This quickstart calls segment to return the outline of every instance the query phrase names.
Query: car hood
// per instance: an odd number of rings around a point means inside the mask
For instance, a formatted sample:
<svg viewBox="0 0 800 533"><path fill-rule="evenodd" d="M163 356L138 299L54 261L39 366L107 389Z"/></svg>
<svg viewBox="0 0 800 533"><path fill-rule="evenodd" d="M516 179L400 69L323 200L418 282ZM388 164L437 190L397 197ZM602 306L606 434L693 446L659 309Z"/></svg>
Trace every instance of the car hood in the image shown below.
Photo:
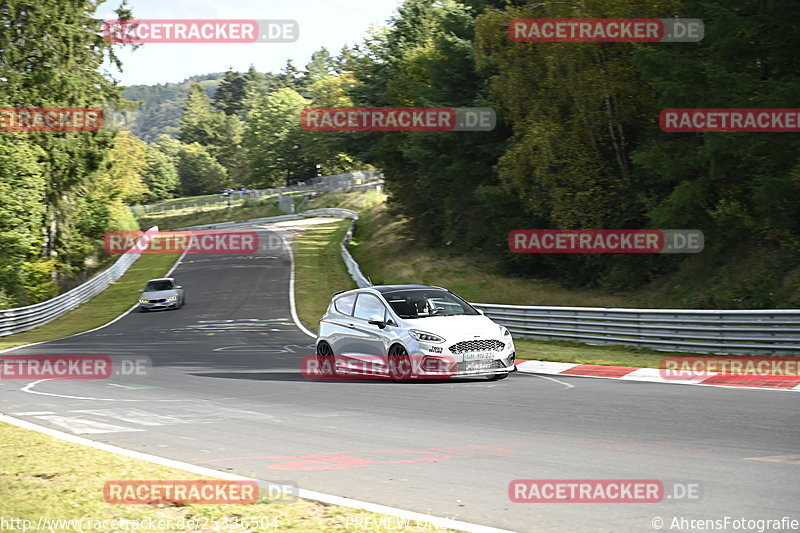
<svg viewBox="0 0 800 533"><path fill-rule="evenodd" d="M460 315L456 316L436 316L417 319L404 319L403 322L413 329L417 329L438 335L449 341L455 342L477 338L491 338L502 339L503 336L499 325L483 315Z"/></svg>
<svg viewBox="0 0 800 533"><path fill-rule="evenodd" d="M173 296L177 296L178 292L174 289L168 289L170 290L152 291L146 291L141 294L140 298L145 299L165 299Z"/></svg>

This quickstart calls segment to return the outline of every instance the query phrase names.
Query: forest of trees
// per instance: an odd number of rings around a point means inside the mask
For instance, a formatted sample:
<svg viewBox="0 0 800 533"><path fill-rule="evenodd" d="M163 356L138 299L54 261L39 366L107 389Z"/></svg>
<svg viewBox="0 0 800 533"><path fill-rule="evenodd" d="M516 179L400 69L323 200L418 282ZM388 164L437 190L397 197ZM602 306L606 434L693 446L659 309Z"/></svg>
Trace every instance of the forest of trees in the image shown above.
<svg viewBox="0 0 800 533"><path fill-rule="evenodd" d="M760 275L742 292L743 301L766 307L784 273L800 269L800 138L790 133L663 133L658 126L658 112L665 107L790 107L800 99L800 34L792 29L791 0L589 0L579 3L535 3L513 0L405 0L386 26L373 29L361 41L334 54L319 49L301 69L289 61L279 73L231 72L197 75L179 84L128 87L124 93L99 72L103 59L114 61L114 51L97 33L100 22L93 17L94 2L46 6L23 0L8 0L0 10L0 106L91 106L130 110L131 131L0 133L0 305L33 302L54 294L57 275L80 272L104 231L136 226L125 205L177 196L214 193L227 186L265 187L372 166L385 172L390 208L407 218L416 238L426 245L496 258L509 274L555 279L570 285L622 289L636 288L680 269L687 257L640 254L511 254L506 247L508 231L518 228L700 228L706 235L706 258L761 254L773 276ZM498 125L492 132L311 132L300 128L299 111L314 106L492 107L497 111ZM674 18L702 18L706 36L700 43L520 43L508 39L507 22L515 18ZM76 43L69 48L38 49L43 35Z"/></svg>

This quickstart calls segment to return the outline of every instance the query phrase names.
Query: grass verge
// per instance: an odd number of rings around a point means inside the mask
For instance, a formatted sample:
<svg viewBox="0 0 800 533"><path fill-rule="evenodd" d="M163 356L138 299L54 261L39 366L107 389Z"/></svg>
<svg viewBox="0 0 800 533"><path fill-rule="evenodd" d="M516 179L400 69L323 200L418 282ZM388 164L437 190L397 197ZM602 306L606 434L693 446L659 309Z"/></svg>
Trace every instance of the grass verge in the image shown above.
<svg viewBox="0 0 800 533"><path fill-rule="evenodd" d="M265 499L252 504L238 505L127 505L105 503L102 486L108 481L123 480L197 480L209 478L61 440L54 437L0 422L0 495L4 520L31 520L30 530L36 528L41 517L56 520L84 520L84 528L80 529L76 523L41 529L51 531L87 531L86 520L164 520L169 527L135 529L132 524L127 529L90 528L94 531L193 531L201 528L179 527L181 520L192 520L209 528L212 517L220 524L226 522L230 525L216 531L257 531L284 530L311 532L345 531L348 517L352 528L355 518L372 519L371 524L380 524L381 515L343 507L326 505L304 500L282 503L271 502ZM236 528L245 517L251 522L270 524L265 528ZM378 527L369 531L385 532L391 530Z"/></svg>
<svg viewBox="0 0 800 533"><path fill-rule="evenodd" d="M293 242L293 250L295 261L295 290L297 313L301 321L310 331L317 332L318 320L324 313L334 292L355 288L355 284L349 275L340 255L340 245L350 223L350 219L334 223L307 226L302 236Z"/></svg>
<svg viewBox="0 0 800 533"><path fill-rule="evenodd" d="M143 254L122 277L105 290L86 303L51 322L28 331L0 338L0 350L11 348L15 346L57 339L99 327L123 313L136 302L137 290L142 288L147 280L163 276L175 262L179 255L151 254Z"/></svg>

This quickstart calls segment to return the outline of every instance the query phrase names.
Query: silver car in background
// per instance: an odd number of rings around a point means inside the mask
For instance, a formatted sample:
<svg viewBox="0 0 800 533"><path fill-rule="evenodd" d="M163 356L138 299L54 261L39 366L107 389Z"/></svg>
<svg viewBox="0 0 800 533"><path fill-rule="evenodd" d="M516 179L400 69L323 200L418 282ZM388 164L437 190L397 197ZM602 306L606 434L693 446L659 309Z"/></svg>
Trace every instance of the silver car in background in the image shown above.
<svg viewBox="0 0 800 533"><path fill-rule="evenodd" d="M139 291L141 295L138 300L140 312L144 312L152 310L174 309L178 309L184 305L185 301L185 294L182 286L177 285L174 278L159 278L148 281L145 288Z"/></svg>

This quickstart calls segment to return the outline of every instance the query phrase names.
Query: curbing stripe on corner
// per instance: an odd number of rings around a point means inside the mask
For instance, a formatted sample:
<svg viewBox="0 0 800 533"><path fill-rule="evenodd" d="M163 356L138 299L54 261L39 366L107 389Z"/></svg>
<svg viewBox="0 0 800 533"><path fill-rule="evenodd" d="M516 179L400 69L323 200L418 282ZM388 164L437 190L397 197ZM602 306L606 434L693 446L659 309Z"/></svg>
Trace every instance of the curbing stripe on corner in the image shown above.
<svg viewBox="0 0 800 533"><path fill-rule="evenodd" d="M719 384L711 382L707 383L704 381L712 381L718 373L708 372L708 376L701 379L666 379L661 376L659 369L651 368L637 368L624 372L620 370L620 376L598 375L589 375L576 372L571 374L571 369L587 365L568 363L533 360L518 360L516 364L518 371L524 373L568 376L601 379L608 379L683 385L700 385L708 387L719 387L729 389L739 389L769 391L800 391L800 384L792 387L747 386L739 384ZM609 370L617 369L628 369L632 367L620 367L608 366Z"/></svg>

